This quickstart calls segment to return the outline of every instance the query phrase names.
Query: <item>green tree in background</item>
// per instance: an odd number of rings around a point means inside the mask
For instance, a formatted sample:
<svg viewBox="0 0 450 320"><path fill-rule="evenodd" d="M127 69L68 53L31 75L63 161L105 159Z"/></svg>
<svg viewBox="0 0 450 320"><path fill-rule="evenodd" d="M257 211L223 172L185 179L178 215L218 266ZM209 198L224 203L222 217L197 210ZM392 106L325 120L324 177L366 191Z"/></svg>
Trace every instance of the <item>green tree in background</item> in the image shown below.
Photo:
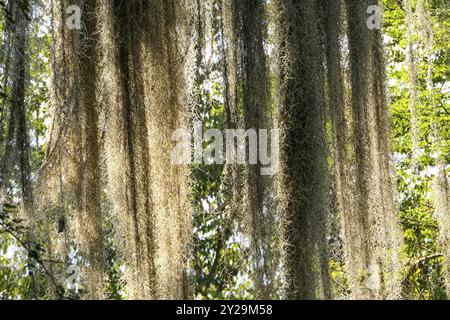
<svg viewBox="0 0 450 320"><path fill-rule="evenodd" d="M446 299L444 276L444 248L439 241L439 228L447 228L438 224L432 192L433 180L437 173L435 164L436 154L433 145L433 126L436 125L444 143L441 151L448 176L449 153L449 129L450 119L448 111L449 101L449 21L448 5L443 1L427 1L421 4L428 8L431 18L431 26L434 32L433 55L428 55L418 15L418 7L421 1L385 1L385 29L387 45L391 107L393 118L393 146L397 177L397 185L400 204L400 217L404 233L404 248L407 261L404 272L403 292L406 298L419 299ZM430 101L427 85L428 69L432 66L433 97L434 103ZM417 93L415 98L411 93L411 59L413 59L416 76L414 89ZM408 22L407 10L411 10L411 17ZM411 109L411 104L416 100L415 109ZM432 107L435 102L438 108Z"/></svg>

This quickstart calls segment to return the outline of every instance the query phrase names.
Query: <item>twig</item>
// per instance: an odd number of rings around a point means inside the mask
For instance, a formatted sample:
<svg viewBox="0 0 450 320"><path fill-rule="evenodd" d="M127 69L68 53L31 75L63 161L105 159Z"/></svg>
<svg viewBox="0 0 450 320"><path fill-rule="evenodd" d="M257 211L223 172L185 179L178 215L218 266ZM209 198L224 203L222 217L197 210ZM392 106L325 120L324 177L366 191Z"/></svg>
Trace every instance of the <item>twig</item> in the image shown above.
<svg viewBox="0 0 450 320"><path fill-rule="evenodd" d="M29 248L27 244L22 240L4 223L0 221L0 226L17 241L27 252L29 257L30 257L38 263L44 271L44 272L50 279L57 292L60 297L64 297L64 291L61 287L57 282L53 275L49 272L43 261L33 252Z"/></svg>
<svg viewBox="0 0 450 320"><path fill-rule="evenodd" d="M435 253L437 254L428 255L430 256L423 257L419 259L413 263L411 265L411 270L416 270L421 265L430 260L443 257L443 254L439 253Z"/></svg>

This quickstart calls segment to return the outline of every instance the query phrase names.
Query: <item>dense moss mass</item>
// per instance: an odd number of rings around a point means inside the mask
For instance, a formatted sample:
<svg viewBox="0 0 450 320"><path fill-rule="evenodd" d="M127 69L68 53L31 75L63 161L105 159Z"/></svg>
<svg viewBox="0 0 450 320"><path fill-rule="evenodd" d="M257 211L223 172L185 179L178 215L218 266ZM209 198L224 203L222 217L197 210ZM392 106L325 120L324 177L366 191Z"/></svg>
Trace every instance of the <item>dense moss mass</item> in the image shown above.
<svg viewBox="0 0 450 320"><path fill-rule="evenodd" d="M450 295L449 92L449 6L441 0L0 0L0 299L287 299L291 300L340 299L446 299Z"/></svg>

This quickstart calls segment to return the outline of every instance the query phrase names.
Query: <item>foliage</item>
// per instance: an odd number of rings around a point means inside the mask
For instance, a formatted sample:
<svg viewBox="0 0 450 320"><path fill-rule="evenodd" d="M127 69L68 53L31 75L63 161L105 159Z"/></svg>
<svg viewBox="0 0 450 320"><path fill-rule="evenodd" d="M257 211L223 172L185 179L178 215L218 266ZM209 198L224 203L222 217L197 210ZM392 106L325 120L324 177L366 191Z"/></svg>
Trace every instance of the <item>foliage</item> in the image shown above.
<svg viewBox="0 0 450 320"><path fill-rule="evenodd" d="M441 299L446 297L442 279L442 266L443 260L438 241L438 231L437 218L434 214L431 190L435 170L432 143L432 122L437 121L440 125L440 131L446 144L444 151L448 168L450 151L449 140L450 115L447 110L450 96L448 88L449 62L449 30L448 7L443 1L427 1L431 8L435 37L433 64L433 80L435 84L434 96L439 106L439 112L435 113L427 99L426 84L427 69L429 62L418 44L415 48L419 54L418 66L419 72L419 82L420 156L418 160L418 173L411 169L412 153L411 122L411 114L409 109L408 74L406 54L407 48L405 17L405 9L399 1L385 0L385 27L388 58L391 107L393 118L393 136L392 145L397 176L397 187L400 204L400 218L404 233L405 254L408 262L404 270L404 298L415 299Z"/></svg>
<svg viewBox="0 0 450 320"><path fill-rule="evenodd" d="M226 209L229 196L224 187L225 168L223 165L213 166L203 164L194 167L192 175L193 179L194 219L194 230L192 267L194 288L194 297L201 299L247 299L251 297L250 284L245 274L246 262L242 260L243 251L242 244L236 234L237 226L231 221ZM198 107L204 130L213 129L224 129L226 125L226 115L224 101L225 89L219 56L221 55L221 37L216 11L211 34L206 34L206 46L211 47L211 60L203 62L203 66L197 80L198 94ZM207 148L207 143L202 147Z"/></svg>
<svg viewBox="0 0 450 320"><path fill-rule="evenodd" d="M11 24L14 23L10 9L8 6L11 2L16 2L19 8L27 18L27 19L31 20L30 15L31 8L30 4L30 0L10 0L8 3L4 0L0 0L0 10L4 12L3 13L5 16L7 23Z"/></svg>
<svg viewBox="0 0 450 320"><path fill-rule="evenodd" d="M29 297L30 287L30 277L28 273L26 255L24 249L18 241L19 234L24 233L19 220L12 218L17 209L16 207L6 202L0 202L0 299L23 299Z"/></svg>

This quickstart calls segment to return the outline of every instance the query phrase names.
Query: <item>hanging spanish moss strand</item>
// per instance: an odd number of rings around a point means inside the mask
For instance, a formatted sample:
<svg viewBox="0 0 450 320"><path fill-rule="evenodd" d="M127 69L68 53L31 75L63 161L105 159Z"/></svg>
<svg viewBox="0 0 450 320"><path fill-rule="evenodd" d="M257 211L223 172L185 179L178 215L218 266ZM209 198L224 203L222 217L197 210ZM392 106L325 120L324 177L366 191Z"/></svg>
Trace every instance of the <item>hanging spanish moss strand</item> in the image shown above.
<svg viewBox="0 0 450 320"><path fill-rule="evenodd" d="M100 200L100 189L101 174L99 157L98 122L98 107L96 95L96 41L95 0L74 2L64 1L51 2L53 40L53 58L52 123L46 157L42 172L43 197L45 201L46 222L54 226L48 230L47 240L56 244L47 243L49 247L54 248L50 255L55 255L60 259L62 269L57 272L60 277L66 278L66 262L72 245L77 245L83 259L81 268L84 299L103 299L103 271L104 265L101 209ZM70 29L67 24L66 12L69 7L74 4L83 9L82 22L82 30ZM73 237L75 242L70 241Z"/></svg>
<svg viewBox="0 0 450 320"><path fill-rule="evenodd" d="M28 20L16 4L15 9L15 15L16 32L15 33L16 41L14 41L13 54L14 60L12 74L12 81L11 101L13 105L13 114L15 111L17 124L16 140L20 170L20 181L24 210L27 214L27 218L31 221L34 220L28 215L32 212L33 203L31 185L31 173L29 149L29 140L27 114L27 109L25 103L25 93L27 84L28 72L28 59L27 55L28 37Z"/></svg>
<svg viewBox="0 0 450 320"><path fill-rule="evenodd" d="M267 64L264 46L264 42L267 30L264 21L266 14L265 2L260 0L239 2L237 16L239 23L235 25L241 38L241 50L242 94L242 110L245 129L254 129L258 134L260 129L273 129L273 124L268 120L269 112L269 89ZM268 176L262 176L261 163L256 164L250 163L250 159L246 159L248 163L245 168L245 178L244 191L246 223L251 239L251 248L253 257L254 299L270 299L275 297L275 264L272 245L273 240L271 236L274 232L275 224L271 200L265 192L272 181ZM262 141L258 139L260 146Z"/></svg>
<svg viewBox="0 0 450 320"><path fill-rule="evenodd" d="M2 142L4 141L2 153L0 153L0 187L5 190L12 188L12 181L15 177L16 170L14 164L18 160L15 146L17 141L16 140L18 110L14 107L16 102L13 99L11 86L14 85L13 80L19 80L21 76L17 74L22 67L19 62L24 56L24 52L17 52L21 49L21 32L20 27L24 27L16 1L14 0L7 3L8 11L12 14L12 18L16 18L20 24L5 22L4 41L7 50L3 53L4 68L5 66L4 81L2 91L2 127L1 136ZM15 58L13 53L18 53L19 57Z"/></svg>
<svg viewBox="0 0 450 320"><path fill-rule="evenodd" d="M353 298L362 299L384 299L396 297L398 293L398 278L394 273L394 267L398 262L397 250L399 249L397 226L394 209L389 152L389 121L384 83L384 61L381 49L381 35L379 30L369 30L366 24L367 18L366 12L370 5L377 5L376 1L363 1L357 2L346 0L350 57L350 72L352 119L354 130L353 138L354 154L356 165L354 188L355 192L355 210L346 213L346 235L347 265Z"/></svg>
<svg viewBox="0 0 450 320"><path fill-rule="evenodd" d="M432 125L432 148L436 158L435 163L437 173L434 178L432 190L435 214L439 223L439 233L440 242L444 257L444 278L447 295L450 295L450 199L450 193L443 148L444 141L441 132L441 124L439 120L439 112L434 93L434 73L433 69L434 41L434 33L432 21L427 2L423 0L417 1L417 21L421 35L424 40L426 56L428 64L426 82L427 97L428 103L432 109L433 113L431 127Z"/></svg>
<svg viewBox="0 0 450 320"><path fill-rule="evenodd" d="M369 199L369 182L372 169L369 162L369 135L367 125L369 121L367 114L368 65L370 36L365 21L368 1L353 1L347 0L348 32L350 56L350 72L351 100L353 119L354 133L352 137L353 150L356 163L356 177L354 189L355 193L355 210L346 213L345 221L346 237L347 270L353 298L372 298L371 294L365 283L370 266L371 244L369 217L371 209L368 205Z"/></svg>
<svg viewBox="0 0 450 320"><path fill-rule="evenodd" d="M205 93L205 85L210 81L211 71L211 57L205 57L204 53L212 47L212 40L214 36L213 27L213 9L215 0L196 0L193 10L193 24L195 28L195 34L191 36L194 41L194 46L192 50L192 55L191 60L196 63L190 65L194 68L191 72L195 75L194 79L191 104L191 119L192 123L200 123L205 115L204 110L211 107L211 105ZM189 267L196 263L194 257L198 256L198 251L201 246L194 245L195 241L192 241L190 248ZM192 277L186 281L189 299L194 297L195 284ZM217 245L224 243L220 237ZM201 143L194 140L193 143ZM191 176L195 177L195 171ZM193 185L191 188L194 189ZM219 256L218 254L217 261Z"/></svg>
<svg viewBox="0 0 450 320"><path fill-rule="evenodd" d="M100 7L102 62L102 78L104 82L103 100L107 108L106 157L110 192L118 222L117 231L126 265L127 296L132 299L154 299L156 295L155 257L154 222L150 189L150 168L149 149L147 140L146 107L143 92L139 51L142 40L137 30L138 26L145 27L144 23L149 23L144 19L142 1L107 1L101 0Z"/></svg>
<svg viewBox="0 0 450 320"><path fill-rule="evenodd" d="M5 76L11 78L11 94L9 98L9 112L10 118L8 131L9 131L4 161L4 169L12 168L17 159L18 165L18 170L17 175L9 178L16 180L21 190L21 194L23 217L27 222L28 226L27 239L25 239L27 244L30 257L28 261L28 266L31 277L31 297L36 298L38 293L35 282L33 261L31 255L35 249L33 245L35 241L35 227L33 211L33 194L31 178L31 172L29 139L27 113L27 109L25 98L28 81L29 66L28 55L29 21L25 14L19 7L19 3L15 0L9 2L9 9L12 14L14 24L11 28L11 58L9 58L11 63L11 74ZM6 173L2 177L8 179Z"/></svg>
<svg viewBox="0 0 450 320"><path fill-rule="evenodd" d="M394 169L390 158L391 153L390 142L392 121L389 106L386 84L386 64L381 30L375 29L372 36L371 53L372 60L370 73L371 77L371 96L374 112L372 116L374 120L372 144L375 148L373 154L376 172L371 181L376 184L372 189L377 193L376 206L376 222L372 225L376 225L376 233L375 237L380 247L375 250L376 260L380 269L380 287L377 291L379 299L398 299L401 291L400 264L400 253L402 241L401 231L397 215L395 200ZM375 5L381 8L381 1L373 0L368 5Z"/></svg>
<svg viewBox="0 0 450 320"><path fill-rule="evenodd" d="M45 167L51 166L49 153L47 148L45 159L37 177L36 186L36 191L35 195L36 199L36 212L38 213L35 218L35 222L38 227L42 227L42 232L39 236L39 240L44 246L46 251L42 258L48 261L58 261L57 249L55 250L56 245L54 235L58 233L56 229L57 221L55 211L59 211L61 204L58 205L56 200L57 196L50 191L50 186L55 187L54 179L50 179L51 183L46 182L50 177L50 171ZM60 274L60 265L51 263L47 263L46 266L50 276L54 278L54 284L47 287L44 293L51 299L63 298L64 292L57 286L56 281L59 280L58 274ZM42 7L48 11L51 21L50 31L53 39L56 32L55 6L53 1L49 1ZM51 52L52 60L55 56L55 45L53 44L51 48ZM51 93L54 94L54 88L52 84ZM52 61L52 68L54 71L54 61ZM54 73L52 81L56 80ZM47 137L52 137L49 132Z"/></svg>
<svg viewBox="0 0 450 320"><path fill-rule="evenodd" d="M324 105L321 78L321 51L318 31L317 2L310 0L303 1L275 0L274 4L277 29L276 33L278 76L277 102L278 114L278 124L281 130L280 165L278 193L280 204L280 212L284 221L282 263L285 285L284 294L287 299L327 299L330 295L329 283L325 283L322 268L328 267L322 265L323 251L327 250L326 237L327 199L327 170L323 113Z"/></svg>
<svg viewBox="0 0 450 320"><path fill-rule="evenodd" d="M173 166L170 159L173 146L170 138L175 130L189 127L192 120L191 109L195 99L192 93L195 65L195 38L189 33L194 5L184 1L116 1L112 4L102 0L100 14L103 57L102 67L105 86L102 91L115 94L103 97L109 108L107 115L106 157L111 195L118 218L118 234L121 239L123 252L127 267L127 287L130 298L141 299L157 298L180 299L189 296L189 285L186 272L192 226L192 213L189 194L190 170L187 166Z"/></svg>
<svg viewBox="0 0 450 320"><path fill-rule="evenodd" d="M104 299L104 267L101 201L100 197L102 176L101 175L100 158L99 127L98 121L99 115L97 96L97 73L98 57L96 51L98 45L97 34L97 21L96 16L97 0L86 0L79 4L83 15L83 28L80 33L81 47L78 53L80 68L80 107L83 118L82 127L82 134L84 147L82 175L82 209L76 217L75 233L85 265L82 271L82 281L86 292L84 298L94 300Z"/></svg>
<svg viewBox="0 0 450 320"><path fill-rule="evenodd" d="M8 179L5 165L6 157L6 151L4 145L5 139L8 145L9 142L6 139L5 135L8 127L7 124L9 111L7 107L9 82L10 78L11 61L12 41L13 41L12 32L15 24L5 23L5 24L2 36L2 43L1 60L3 71L3 81L1 90L2 98L1 110L0 119L0 145L2 148L0 151L0 188L6 188L7 186L6 182ZM11 6L15 2L11 2L7 5Z"/></svg>
<svg viewBox="0 0 450 320"><path fill-rule="evenodd" d="M419 114L418 103L419 105L418 96L418 72L416 62L416 54L414 48L414 14L411 0L404 0L404 5L406 12L407 38L407 60L409 83L409 108L411 116L411 127L412 149L412 156L411 154L412 162L411 167L415 172L417 169L417 165L420 149L419 140L420 142Z"/></svg>
<svg viewBox="0 0 450 320"><path fill-rule="evenodd" d="M195 84L196 56L195 46L197 42L195 33L196 17L196 3L188 0L152 1L147 11L151 21L150 28L145 30L150 36L144 44L145 58L145 90L148 96L149 110L147 117L149 125L149 141L152 166L151 171L152 180L151 187L153 196L156 221L158 282L158 297L164 299L182 299L191 296L190 284L187 275L187 262L191 249L192 224L191 185L191 169L184 165L178 166L171 163L170 157L173 145L169 138L175 130L182 128L192 128L192 121L196 112Z"/></svg>
<svg viewBox="0 0 450 320"><path fill-rule="evenodd" d="M81 207L80 179L81 171L79 140L79 128L80 120L77 59L76 54L78 45L75 32L71 32L66 26L66 11L69 5L67 1L51 0L47 6L51 14L52 50L52 82L50 102L50 112L52 121L48 136L48 143L39 181L39 211L43 216L38 217L39 222L45 223L46 233L44 237L46 241L47 251L46 260L59 262L51 267L55 279L60 283L64 283L66 276L66 271L69 265L68 256L71 247L70 234L72 229L70 225L71 217L80 211ZM56 288L50 288L54 298L61 298Z"/></svg>
<svg viewBox="0 0 450 320"><path fill-rule="evenodd" d="M238 65L241 54L238 47L238 34L235 29L235 14L234 1L218 0L217 2L219 18L219 27L221 39L221 52L223 63L224 93L226 121L227 129L236 129L244 127L244 120L241 115L242 111L239 107L242 96L240 92L242 85L242 79L239 78L239 69ZM241 215L240 201L242 192L243 182L243 172L242 167L231 163L226 163L225 172L224 185L229 194L228 209L228 213L230 220L242 222Z"/></svg>
<svg viewBox="0 0 450 320"><path fill-rule="evenodd" d="M17 1L9 1L8 8L11 13L15 23L6 28L11 28L7 41L11 47L9 53L11 57L4 57L8 62L10 70L4 75L6 84L4 101L5 105L9 107L8 112L9 117L8 122L8 132L5 150L2 159L2 173L0 177L0 188L6 188L11 187L10 179L16 180L21 189L21 194L25 216L31 223L31 219L29 215L31 214L33 200L31 186L31 169L30 165L28 123L27 116L27 109L25 101L25 92L27 87L29 67L28 58L28 28L29 22L26 15L20 10ZM17 160L18 166L17 175L15 174L8 176L7 172L15 172L14 166ZM7 88L10 81L11 88ZM8 89L10 89L10 95L8 95Z"/></svg>
<svg viewBox="0 0 450 320"><path fill-rule="evenodd" d="M229 83L233 92L228 99L231 103L233 112L232 121L241 128L257 130L267 128L270 124L268 120L269 87L266 66L267 64L264 49L265 26L263 22L265 14L265 3L259 0L245 1L228 0L223 3L225 34L227 41L228 52L226 56L227 69L233 80ZM268 228L274 225L267 198L263 196L269 180L261 175L261 165L247 164L243 170L243 181L236 181L232 186L234 195L239 195L239 187L242 182L244 198L244 203L238 198L234 198L231 206L236 208L242 216L238 217L244 225L244 230L251 240L252 275L254 282L254 296L258 299L268 299L273 296L274 270L269 270L272 262L270 240ZM235 167L233 171L240 170Z"/></svg>
<svg viewBox="0 0 450 320"><path fill-rule="evenodd" d="M342 226L348 225L347 217L351 216L353 191L350 188L348 144L348 122L346 119L347 112L344 100L344 87L343 70L341 69L342 59L341 37L343 32L342 21L342 1L320 0L323 12L323 21L325 33L325 45L327 73L327 101L332 124L332 143L334 171L336 188L337 209L335 206L336 215L335 219L336 231L338 237L342 231L345 237L345 227L341 228L339 221L343 221ZM334 249L338 255L342 255L339 242Z"/></svg>

